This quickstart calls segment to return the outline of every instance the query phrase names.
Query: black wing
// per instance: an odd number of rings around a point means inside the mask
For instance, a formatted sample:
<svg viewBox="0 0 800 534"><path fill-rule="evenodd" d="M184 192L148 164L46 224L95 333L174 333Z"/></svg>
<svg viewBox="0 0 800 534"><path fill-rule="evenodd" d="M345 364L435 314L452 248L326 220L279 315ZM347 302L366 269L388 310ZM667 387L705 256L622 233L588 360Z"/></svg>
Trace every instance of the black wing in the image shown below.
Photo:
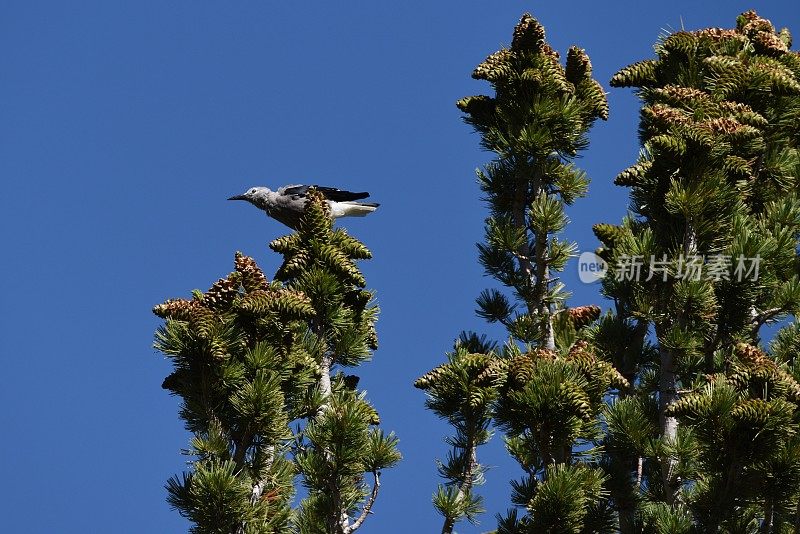
<svg viewBox="0 0 800 534"><path fill-rule="evenodd" d="M326 199L337 202L344 201L350 201L362 199L369 197L369 192L352 192L329 187L316 185L312 186L304 185L296 185L283 188L283 194L304 196L310 187L312 187L321 192Z"/></svg>
<svg viewBox="0 0 800 534"><path fill-rule="evenodd" d="M294 196L304 196L308 190L310 186L306 185L290 185L278 189L278 193L283 195Z"/></svg>
<svg viewBox="0 0 800 534"><path fill-rule="evenodd" d="M350 201L362 199L369 197L369 192L352 192L324 186L315 185L313 187L322 193L326 199L337 202L344 201Z"/></svg>

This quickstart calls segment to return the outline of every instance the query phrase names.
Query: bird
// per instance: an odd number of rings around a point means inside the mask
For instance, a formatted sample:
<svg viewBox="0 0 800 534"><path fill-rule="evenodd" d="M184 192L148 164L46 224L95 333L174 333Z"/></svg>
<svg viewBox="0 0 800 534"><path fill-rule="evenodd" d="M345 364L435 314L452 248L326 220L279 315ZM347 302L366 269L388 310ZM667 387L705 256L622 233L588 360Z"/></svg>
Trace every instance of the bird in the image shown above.
<svg viewBox="0 0 800 534"><path fill-rule="evenodd" d="M228 200L244 200L264 211L270 217L293 229L297 229L308 199L307 193L312 187L323 195L329 205L331 218L335 219L340 217L355 216L363 217L375 211L380 204L357 201L370 197L368 192L353 192L325 186L292 184L281 187L274 192L266 187L252 187L242 194L229 197Z"/></svg>

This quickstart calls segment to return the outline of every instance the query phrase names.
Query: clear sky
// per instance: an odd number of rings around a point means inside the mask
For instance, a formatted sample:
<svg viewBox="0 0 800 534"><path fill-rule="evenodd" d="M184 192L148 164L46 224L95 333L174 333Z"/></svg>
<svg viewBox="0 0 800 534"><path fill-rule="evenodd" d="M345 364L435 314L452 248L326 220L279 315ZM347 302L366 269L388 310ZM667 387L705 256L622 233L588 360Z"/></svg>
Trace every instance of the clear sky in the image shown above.
<svg viewBox="0 0 800 534"><path fill-rule="evenodd" d="M473 315L474 299L488 283L475 259L486 211L479 198L473 170L490 159L454 107L457 98L489 90L469 77L474 66L509 40L520 14L529 10L546 26L549 41L563 54L571 43L586 48L603 86L620 67L651 56L653 42L664 29L734 26L736 15L749 8L800 35L800 12L795 1L545 2L487 1L367 2L54 1L6 0L0 6L0 213L3 250L0 266L0 473L0 531L18 533L133 533L186 531L188 524L165 503L164 481L186 465L179 452L190 440L177 416L178 402L159 387L171 366L150 347L158 319L149 312L153 304L203 288L230 271L236 249L255 257L270 276L280 260L265 245L286 230L245 204L224 201L252 185L310 183L370 191L382 208L366 219L346 220L347 229L371 247L375 259L362 264L370 287L376 289L383 312L379 323L380 349L358 372L387 429L397 432L405 461L386 473L375 513L362 528L363 533L435 532L442 526L429 501L437 482L434 459L447 453L441 437L450 430L423 407L424 395L411 386L415 378L441 362L461 329L491 332ZM591 131L591 145L579 163L593 177L589 197L576 202L567 234L585 250L594 250L593 222L618 222L627 210L627 190L612 185L615 174L636 160L638 103L629 90L610 90L611 118ZM519 476L496 437L481 455L493 468L482 491L489 511L480 526L458 525L460 534L491 530L508 503L509 479ZM596 287L579 283L574 262L563 276L577 304L602 303Z"/></svg>

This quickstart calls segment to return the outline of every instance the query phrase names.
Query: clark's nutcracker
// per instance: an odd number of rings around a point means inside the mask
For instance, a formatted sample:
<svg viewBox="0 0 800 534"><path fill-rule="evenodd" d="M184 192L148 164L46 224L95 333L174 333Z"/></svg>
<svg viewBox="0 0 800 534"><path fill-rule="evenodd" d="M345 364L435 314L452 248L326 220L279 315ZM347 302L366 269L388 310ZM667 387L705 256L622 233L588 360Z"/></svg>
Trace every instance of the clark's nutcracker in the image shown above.
<svg viewBox="0 0 800 534"><path fill-rule="evenodd" d="M351 192L329 187L301 185L288 185L273 191L265 187L253 187L243 194L230 197L228 200L244 200L265 211L267 215L293 229L297 228L300 218L304 211L307 200L307 192L312 187L321 193L325 198L330 208L331 218L336 218L348 216L364 216L376 210L379 204L359 202L357 200L369 197L369 192Z"/></svg>

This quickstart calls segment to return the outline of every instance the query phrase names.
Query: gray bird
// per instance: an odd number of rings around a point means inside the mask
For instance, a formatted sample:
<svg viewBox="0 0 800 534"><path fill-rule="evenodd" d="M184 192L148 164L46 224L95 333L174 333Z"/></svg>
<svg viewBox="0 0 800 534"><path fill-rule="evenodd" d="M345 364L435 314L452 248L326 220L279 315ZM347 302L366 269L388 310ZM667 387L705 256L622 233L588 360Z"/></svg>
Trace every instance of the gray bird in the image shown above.
<svg viewBox="0 0 800 534"><path fill-rule="evenodd" d="M379 204L373 203L357 202L370 196L368 192L351 192L329 187L301 185L288 185L273 191L265 187L252 187L243 194L230 197L228 200L245 200L262 210L270 217L293 229L297 228L300 218L304 211L307 200L307 192L312 187L324 195L330 208L331 217L335 219L340 217L353 216L364 216L376 210Z"/></svg>

